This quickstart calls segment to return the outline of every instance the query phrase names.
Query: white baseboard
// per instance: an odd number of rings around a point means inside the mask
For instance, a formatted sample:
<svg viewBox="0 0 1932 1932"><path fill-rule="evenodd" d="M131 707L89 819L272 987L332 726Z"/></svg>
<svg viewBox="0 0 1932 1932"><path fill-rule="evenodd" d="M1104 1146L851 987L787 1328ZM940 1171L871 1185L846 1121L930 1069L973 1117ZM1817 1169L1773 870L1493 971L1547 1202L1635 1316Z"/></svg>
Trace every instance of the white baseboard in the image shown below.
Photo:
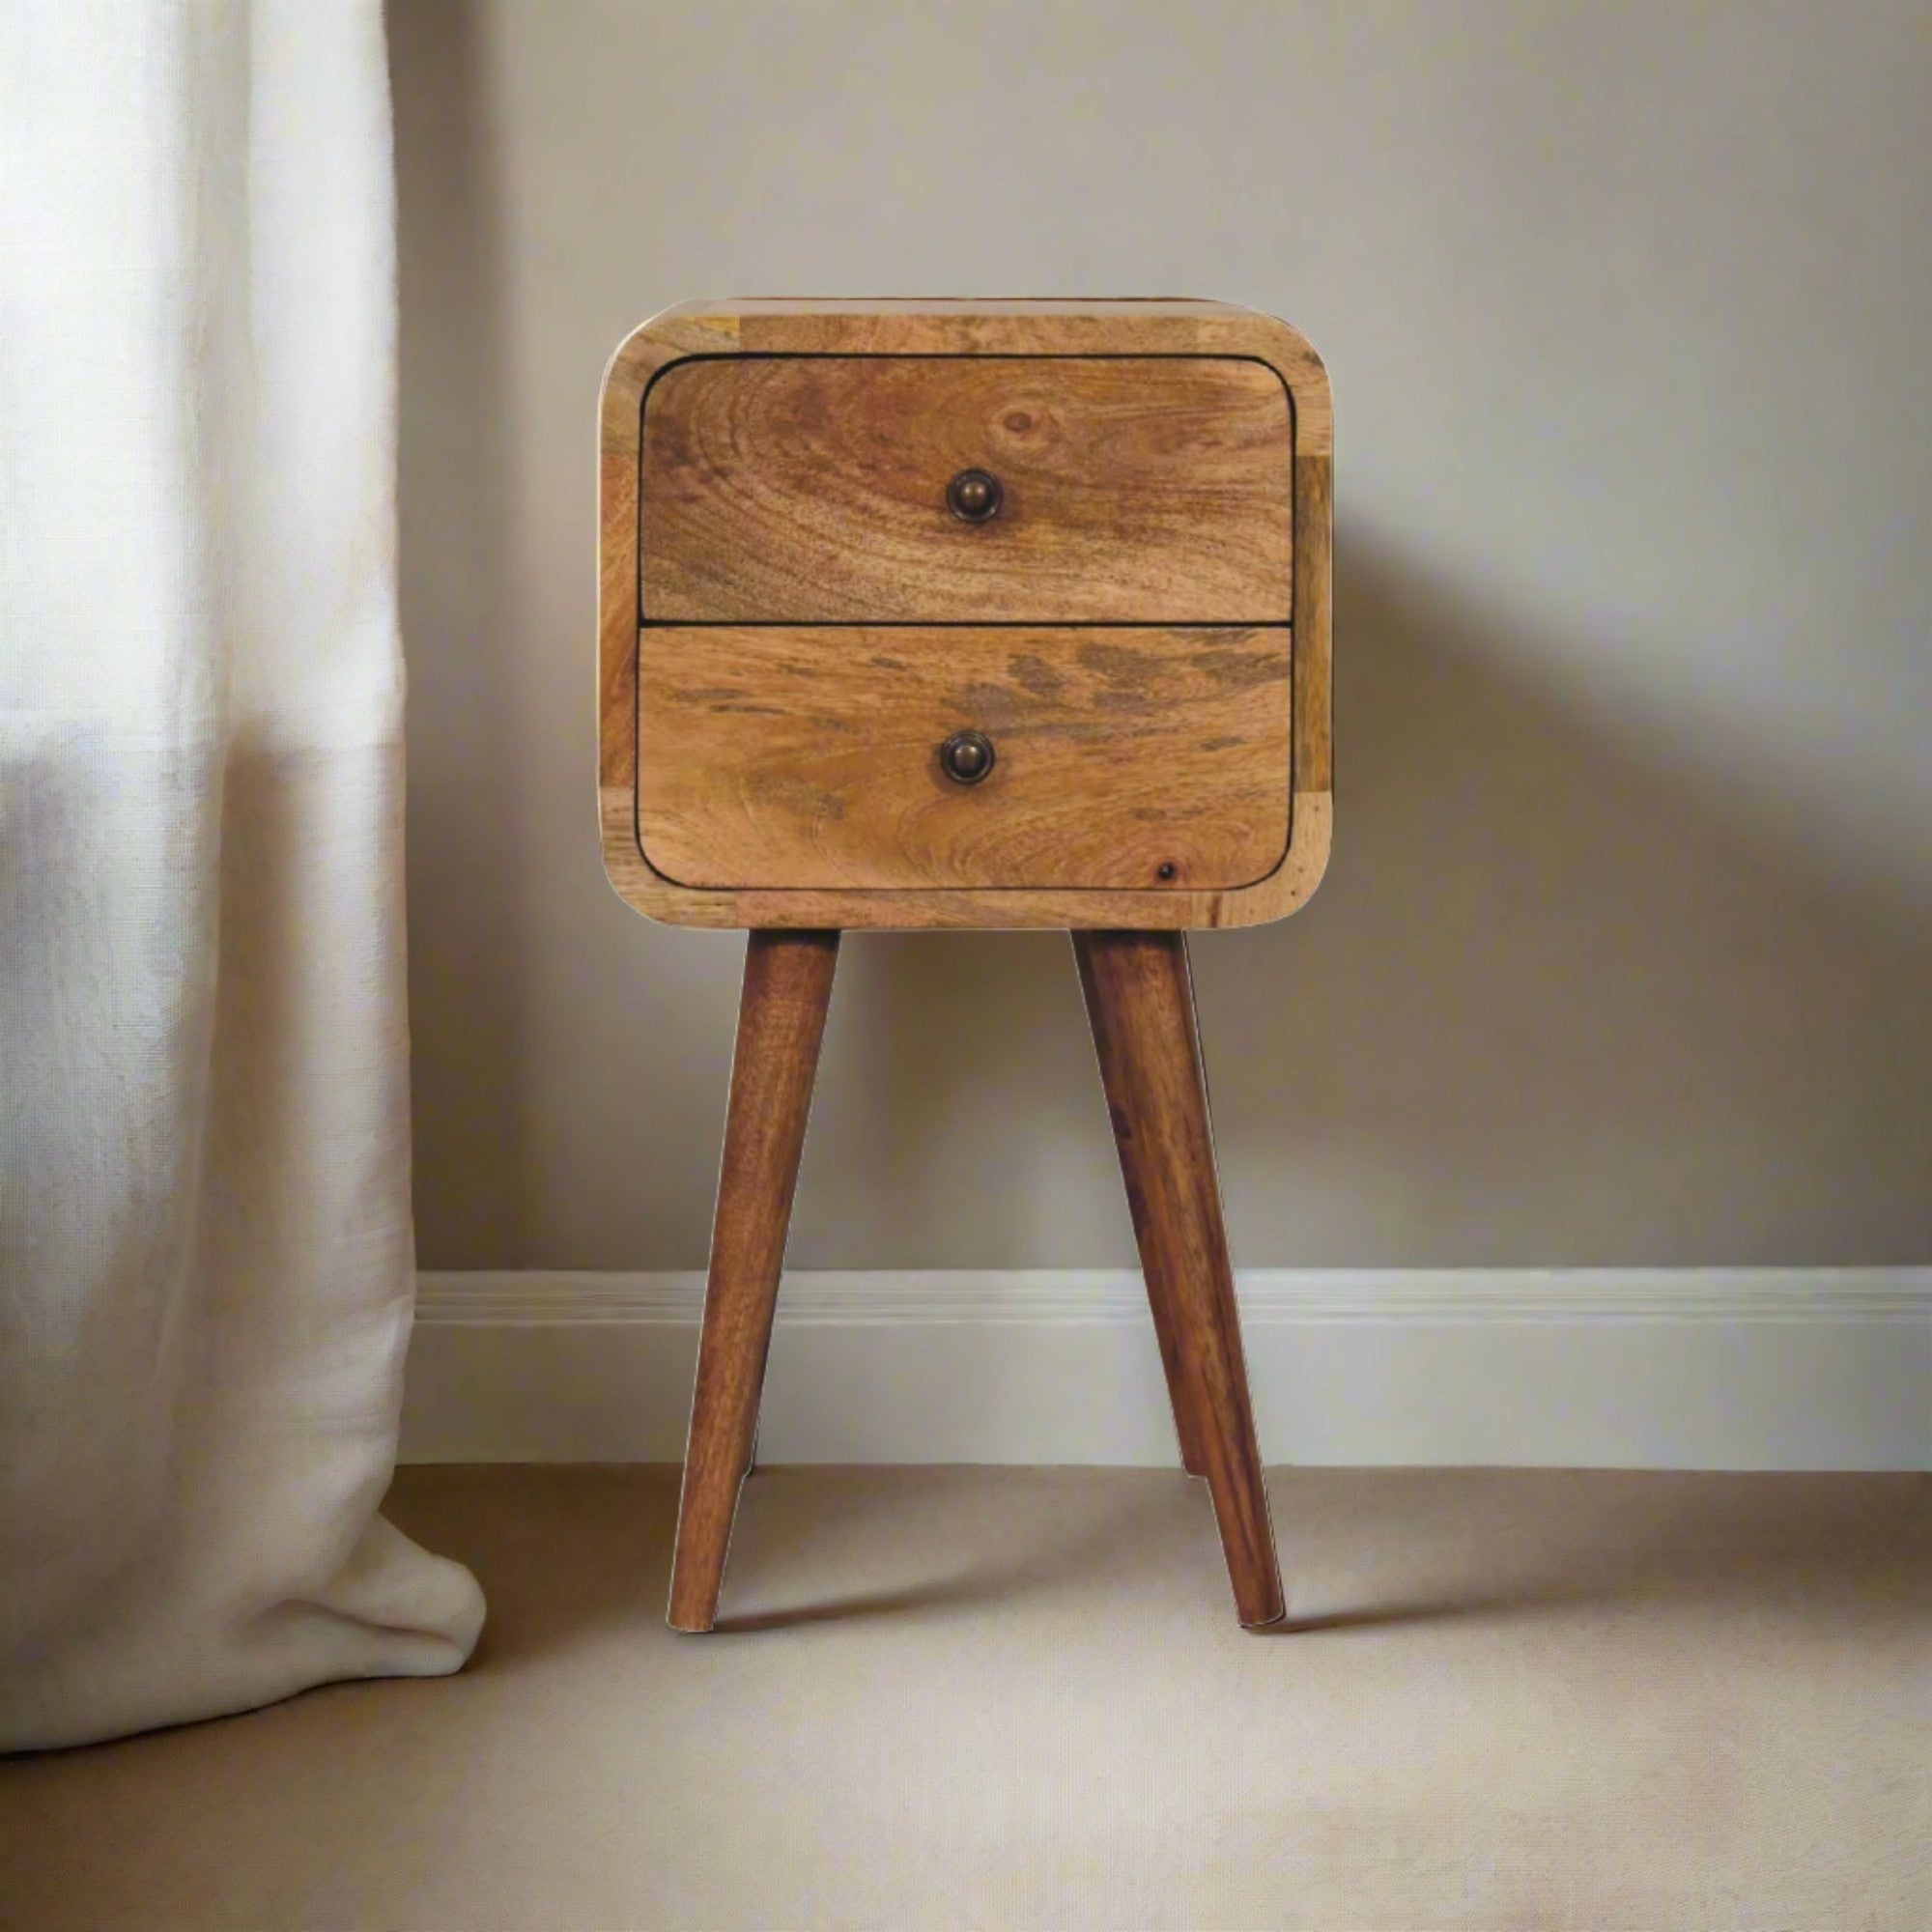
<svg viewBox="0 0 1932 1932"><path fill-rule="evenodd" d="M1892 1469L1932 1467L1932 1268L1778 1270L1246 1271L1239 1280L1246 1350L1264 1455L1272 1463L1337 1465L1454 1464L1717 1468ZM1154 1342L1138 1276L1116 1271L787 1273L771 1358L758 1452L765 1462L1170 1464L1178 1461ZM404 1405L402 1458L411 1462L635 1462L681 1458L703 1282L698 1274L424 1273Z"/></svg>

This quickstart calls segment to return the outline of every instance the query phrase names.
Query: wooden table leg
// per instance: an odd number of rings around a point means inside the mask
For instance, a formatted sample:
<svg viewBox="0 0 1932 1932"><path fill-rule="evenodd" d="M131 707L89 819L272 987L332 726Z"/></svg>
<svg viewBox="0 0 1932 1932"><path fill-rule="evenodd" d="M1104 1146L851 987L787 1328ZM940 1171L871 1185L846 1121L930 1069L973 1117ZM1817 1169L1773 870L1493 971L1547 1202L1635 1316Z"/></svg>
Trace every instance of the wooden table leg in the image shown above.
<svg viewBox="0 0 1932 1932"><path fill-rule="evenodd" d="M1156 1323L1170 1330L1163 1340L1184 1455L1190 1439L1209 1485L1241 1623L1254 1628L1281 1620L1285 1605L1246 1378L1183 933L1096 930L1073 935Z"/></svg>
<svg viewBox="0 0 1932 1932"><path fill-rule="evenodd" d="M713 1628L739 1487L750 1466L788 1224L840 935L837 931L753 930L748 946L673 1564L668 1623L679 1631L701 1632Z"/></svg>
<svg viewBox="0 0 1932 1932"><path fill-rule="evenodd" d="M1129 1129L1128 1103L1119 1043L1109 1024L1109 1009L1101 1003L1091 960L1089 932L1075 931L1071 936L1098 1063L1169 1394L1182 1466L1187 1475L1204 1476L1207 1466L1187 1378L1182 1368L1173 1285L1166 1275L1165 1252L1149 1229L1146 1188L1140 1172L1139 1140Z"/></svg>

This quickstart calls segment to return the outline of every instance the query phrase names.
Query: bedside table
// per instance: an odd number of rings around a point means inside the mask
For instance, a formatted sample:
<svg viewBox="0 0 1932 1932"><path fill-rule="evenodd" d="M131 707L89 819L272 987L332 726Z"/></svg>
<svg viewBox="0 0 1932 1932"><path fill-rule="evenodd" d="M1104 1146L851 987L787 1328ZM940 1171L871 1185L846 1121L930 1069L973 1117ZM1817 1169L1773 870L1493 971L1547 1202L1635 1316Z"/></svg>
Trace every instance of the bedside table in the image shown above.
<svg viewBox="0 0 1932 1932"><path fill-rule="evenodd" d="M1248 1396L1190 987L1185 932L1275 920L1301 905L1321 879L1330 841L1330 398L1320 358L1285 323L1205 300L774 300L683 305L645 323L612 357L601 400L600 822L611 882L639 911L669 923L750 928L668 1618L681 1631L712 1628L737 1493L749 1469L789 1213L840 931L867 927L1064 927L1071 932L1186 1469L1208 1482L1242 1623L1276 1622L1285 1608Z"/></svg>

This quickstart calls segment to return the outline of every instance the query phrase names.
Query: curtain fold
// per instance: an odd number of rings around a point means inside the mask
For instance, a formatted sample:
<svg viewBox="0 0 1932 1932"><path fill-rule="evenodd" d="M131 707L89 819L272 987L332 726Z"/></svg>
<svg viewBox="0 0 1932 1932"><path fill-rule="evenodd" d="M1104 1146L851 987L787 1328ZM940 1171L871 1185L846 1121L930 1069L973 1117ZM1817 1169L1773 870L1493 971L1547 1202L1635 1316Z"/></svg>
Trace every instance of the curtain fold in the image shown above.
<svg viewBox="0 0 1932 1932"><path fill-rule="evenodd" d="M257 1705L330 1678L455 1670L474 1644L483 1604L468 1572L417 1548L376 1515L390 1473L413 1287L402 908L402 668L394 602L394 215L383 18L375 0L15 2L0 14L0 1748L69 1744Z"/></svg>

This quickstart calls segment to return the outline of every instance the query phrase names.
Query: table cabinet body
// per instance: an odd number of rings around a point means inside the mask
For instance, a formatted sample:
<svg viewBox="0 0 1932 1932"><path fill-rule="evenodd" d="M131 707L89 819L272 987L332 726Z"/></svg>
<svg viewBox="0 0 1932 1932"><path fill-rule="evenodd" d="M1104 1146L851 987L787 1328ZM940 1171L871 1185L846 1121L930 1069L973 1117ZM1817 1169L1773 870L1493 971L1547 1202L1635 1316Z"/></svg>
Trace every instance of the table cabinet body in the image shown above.
<svg viewBox="0 0 1932 1932"><path fill-rule="evenodd" d="M599 802L607 872L631 905L669 923L751 929L671 1593L673 1626L712 1629L738 1489L750 1469L789 1210L840 933L852 927L1064 927L1071 932L1185 1467L1208 1481L1242 1622L1276 1622L1285 1611L1247 1391L1185 950L1186 930L1272 921L1303 904L1325 869L1331 833L1330 646L1331 410L1325 372L1305 338L1273 318L1211 301L783 300L686 304L647 321L615 353L601 398Z"/></svg>
<svg viewBox="0 0 1932 1932"><path fill-rule="evenodd" d="M669 923L763 928L1010 926L1180 928L1256 923L1294 910L1320 882L1331 835L1328 636L1331 411L1321 364L1300 334L1271 318L1208 301L687 304L643 325L615 355L603 392L599 795L611 882L639 910ZM966 783L948 771L942 749L964 733L991 747L989 769ZM972 476L991 479L991 507L963 515L949 492Z"/></svg>

